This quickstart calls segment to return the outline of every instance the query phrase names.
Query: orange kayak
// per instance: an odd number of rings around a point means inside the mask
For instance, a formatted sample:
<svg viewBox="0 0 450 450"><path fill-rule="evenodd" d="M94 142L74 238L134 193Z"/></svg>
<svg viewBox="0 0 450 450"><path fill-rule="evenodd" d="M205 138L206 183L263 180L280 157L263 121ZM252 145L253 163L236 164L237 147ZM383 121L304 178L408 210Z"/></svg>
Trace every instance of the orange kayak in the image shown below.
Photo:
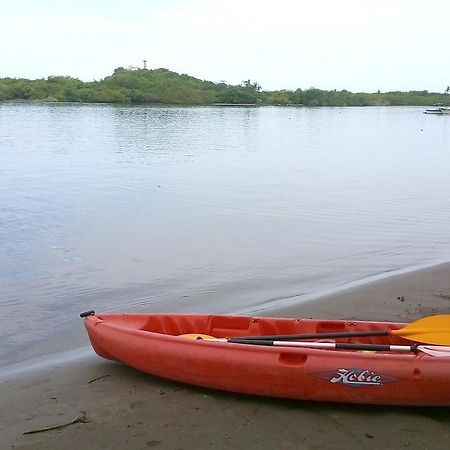
<svg viewBox="0 0 450 450"><path fill-rule="evenodd" d="M149 374L197 386L243 393L306 400L371 404L431 406L450 406L450 357L436 357L420 351L411 342L397 335L340 337L340 333L381 332L400 329L403 323L311 319L179 314L96 314L91 311L82 314L91 343L97 354L105 358L121 362ZM295 343L275 345L255 345L254 341L232 342L237 338L301 334L318 334L321 339L308 339L314 345L337 346L337 348L319 348L297 347ZM324 333L337 336L333 340L323 339ZM198 335L207 335L200 339L194 339Z"/></svg>

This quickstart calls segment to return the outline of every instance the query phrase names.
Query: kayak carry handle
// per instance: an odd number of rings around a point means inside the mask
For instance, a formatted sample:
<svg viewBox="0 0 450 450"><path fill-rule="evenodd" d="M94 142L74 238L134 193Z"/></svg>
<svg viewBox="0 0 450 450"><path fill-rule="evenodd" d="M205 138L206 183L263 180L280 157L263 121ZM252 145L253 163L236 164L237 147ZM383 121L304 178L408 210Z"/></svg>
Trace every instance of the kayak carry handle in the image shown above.
<svg viewBox="0 0 450 450"><path fill-rule="evenodd" d="M81 318L84 318L90 316L95 315L95 311L94 310L90 310L88 311L82 312L80 315Z"/></svg>

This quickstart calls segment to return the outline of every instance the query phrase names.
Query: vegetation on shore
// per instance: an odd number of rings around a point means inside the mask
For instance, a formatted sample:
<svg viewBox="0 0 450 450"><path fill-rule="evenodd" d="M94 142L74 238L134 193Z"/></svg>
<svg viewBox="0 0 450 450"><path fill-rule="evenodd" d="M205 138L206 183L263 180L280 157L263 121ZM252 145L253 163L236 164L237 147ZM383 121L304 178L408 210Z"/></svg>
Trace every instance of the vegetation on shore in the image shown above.
<svg viewBox="0 0 450 450"><path fill-rule="evenodd" d="M37 100L46 101L145 104L207 105L220 104L292 105L317 106L366 106L413 105L424 106L439 103L450 106L450 96L447 91L442 94L425 91L361 93L353 93L346 90L335 90L327 91L314 88L290 90L263 91L258 83L248 80L239 85L229 85L224 82L216 83L202 80L183 74L179 74L162 68L153 70L143 69L125 69L121 67L114 70L113 74L99 81L85 82L66 76L51 76L46 79L30 80L26 79L4 78L0 79L0 101L13 100Z"/></svg>

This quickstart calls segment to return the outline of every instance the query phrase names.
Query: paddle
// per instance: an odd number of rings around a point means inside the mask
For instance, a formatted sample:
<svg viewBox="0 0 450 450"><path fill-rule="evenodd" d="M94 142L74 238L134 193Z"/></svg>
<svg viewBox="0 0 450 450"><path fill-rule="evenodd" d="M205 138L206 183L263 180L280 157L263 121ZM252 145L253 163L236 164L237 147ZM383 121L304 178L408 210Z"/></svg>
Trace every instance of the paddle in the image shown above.
<svg viewBox="0 0 450 450"><path fill-rule="evenodd" d="M450 315L437 315L420 319L407 325L400 329L390 330L372 330L366 331L344 332L315 333L261 336L250 336L236 337L229 339L233 342L237 342L241 340L276 340L309 339L340 338L352 337L375 336L383 336L396 335L404 338L408 340L430 344L443 345L450 345Z"/></svg>
<svg viewBox="0 0 450 450"><path fill-rule="evenodd" d="M297 341L279 341L267 339L219 338L203 334L192 334L184 334L179 337L216 342L254 345L269 346L297 347L340 350L338 349L347 350L378 351L416 352L420 351L435 357L450 357L450 346L439 346L413 345L409 346L405 345L362 344L352 343L313 342Z"/></svg>
<svg viewBox="0 0 450 450"><path fill-rule="evenodd" d="M263 340L243 340L236 341L228 340L228 342L243 344L260 345L297 347L312 348L342 350L382 351L412 352L415 353L419 351L423 352L435 357L450 357L450 347L410 345L412 346L396 345L366 344L338 343L316 342L284 341Z"/></svg>

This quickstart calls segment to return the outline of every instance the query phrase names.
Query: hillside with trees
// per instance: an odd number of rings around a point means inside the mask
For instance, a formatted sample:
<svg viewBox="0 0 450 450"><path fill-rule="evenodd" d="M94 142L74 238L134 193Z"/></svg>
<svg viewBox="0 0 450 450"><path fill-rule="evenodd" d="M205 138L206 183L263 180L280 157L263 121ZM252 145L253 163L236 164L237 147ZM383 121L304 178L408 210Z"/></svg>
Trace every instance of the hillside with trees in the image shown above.
<svg viewBox="0 0 450 450"><path fill-rule="evenodd" d="M449 87L443 94L425 91L361 93L354 93L344 90L339 91L335 90L327 91L314 88L290 90L264 91L258 83L247 80L238 85L229 85L224 82L216 83L195 78L185 74L179 74L163 68L157 69L126 69L119 67L109 76L100 81L86 82L67 76L51 76L45 79L34 80L10 78L0 78L0 101L14 100L134 104L212 105L217 104L240 105L244 104L261 105L345 106L392 106L407 105L426 106L438 103L450 105Z"/></svg>

